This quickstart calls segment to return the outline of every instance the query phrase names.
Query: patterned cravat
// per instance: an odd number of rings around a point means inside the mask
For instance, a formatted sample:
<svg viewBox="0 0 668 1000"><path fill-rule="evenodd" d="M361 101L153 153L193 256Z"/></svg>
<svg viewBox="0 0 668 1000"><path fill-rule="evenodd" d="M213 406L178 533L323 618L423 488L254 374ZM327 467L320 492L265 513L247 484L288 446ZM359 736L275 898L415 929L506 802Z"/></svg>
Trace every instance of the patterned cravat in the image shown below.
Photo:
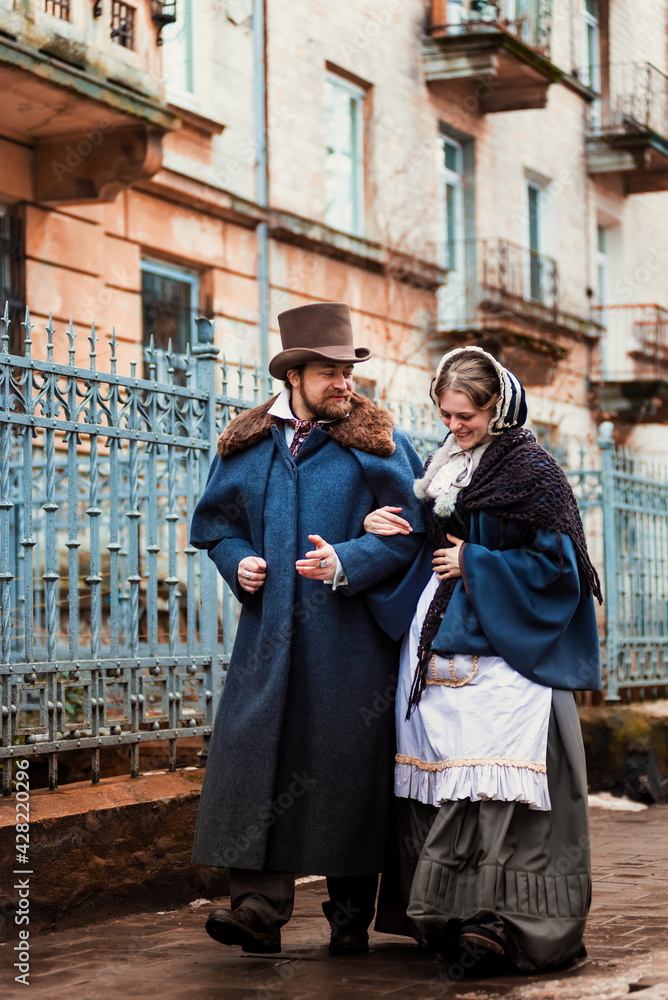
<svg viewBox="0 0 668 1000"><path fill-rule="evenodd" d="M312 428L318 425L316 421L300 420L295 418L291 421L295 429L295 433L292 441L290 445L290 453L295 457L306 439Z"/></svg>

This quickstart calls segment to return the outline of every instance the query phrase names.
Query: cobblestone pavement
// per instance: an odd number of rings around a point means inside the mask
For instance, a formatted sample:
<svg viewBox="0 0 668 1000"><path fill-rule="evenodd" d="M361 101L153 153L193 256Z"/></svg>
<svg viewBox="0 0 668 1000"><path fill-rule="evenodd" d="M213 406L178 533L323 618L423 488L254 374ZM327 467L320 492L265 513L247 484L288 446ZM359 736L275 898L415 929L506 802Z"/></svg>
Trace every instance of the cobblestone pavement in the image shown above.
<svg viewBox="0 0 668 1000"><path fill-rule="evenodd" d="M327 952L328 929L319 907L325 896L322 880L299 886L295 916L283 932L284 950L279 956L246 956L237 948L222 947L207 936L202 926L210 903L166 913L136 915L81 929L71 929L32 939L30 986L13 983L12 943L0 946L0 997L28 997L32 1000L145 1000L320 1000L354 1000L378 997L418 1000L490 1000L497 997L507 1000L608 1000L628 993L629 985L650 978L668 979L668 806L656 806L642 812L624 814L592 809L594 856L594 900L586 937L588 957L566 972L527 978L514 977L454 983L446 979L444 968L401 939L373 934L371 953L354 958L331 957Z"/></svg>

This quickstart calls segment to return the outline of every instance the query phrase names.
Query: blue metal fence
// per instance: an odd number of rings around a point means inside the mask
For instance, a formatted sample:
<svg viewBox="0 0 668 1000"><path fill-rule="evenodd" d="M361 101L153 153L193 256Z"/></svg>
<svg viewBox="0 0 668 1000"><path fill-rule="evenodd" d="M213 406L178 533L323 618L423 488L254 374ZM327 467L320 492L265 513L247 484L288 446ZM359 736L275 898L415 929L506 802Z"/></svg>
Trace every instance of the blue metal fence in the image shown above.
<svg viewBox="0 0 668 1000"><path fill-rule="evenodd" d="M2 730L0 757L48 755L50 787L56 787L58 753L75 747L90 748L93 780L99 780L99 749L113 745L129 746L131 774L139 771L139 742L169 739L172 763L177 739L191 735L209 736L233 626L229 594L224 601L223 631L218 620L218 581L211 561L187 544L187 526L211 460L219 399L215 387L216 356L209 325L191 357L186 385L175 385L171 365L166 385L152 380L155 355L149 349L147 378L139 378L132 363L129 376L117 373L116 337L110 339L108 372L97 369L99 341L92 328L86 364L75 363L77 345L73 329L57 332L51 321L35 343L30 318L26 316L23 356L9 356L9 322L5 312L0 349L0 680L2 687ZM11 767L3 767L3 791L11 791ZM228 413L239 403L227 396L223 401Z"/></svg>
<svg viewBox="0 0 668 1000"><path fill-rule="evenodd" d="M187 526L214 452L216 434L233 415L260 402L262 381L257 370L219 360L211 322L198 319L198 342L187 358L187 374L176 383L168 351L166 383L155 382L157 355L150 347L141 378L132 363L129 376L117 373L116 336L103 346L109 370L99 370L100 343L93 327L83 366L72 326L57 332L51 322L38 334L26 316L23 356L9 355L9 318L5 311L0 346L0 678L2 713L0 760L39 755L48 758L50 788L57 785L58 755L74 748L90 749L93 781L99 780L101 748L127 745L132 775L138 775L140 743L169 740L171 768L175 766L177 741L199 735L206 749L236 627L237 605L205 554L188 546ZM601 462L593 465L585 453L567 463L597 562L605 562L607 693L613 699L634 687L656 689L668 681L668 470L646 468L637 457L614 449L608 428L601 441ZM441 440L444 432L432 406L389 405L398 423L412 433L418 451L425 457ZM11 793L11 766L3 767L3 793Z"/></svg>
<svg viewBox="0 0 668 1000"><path fill-rule="evenodd" d="M612 424L603 424L601 439L601 474L605 553L606 631L607 664L607 698L617 700L621 691L628 693L635 689L665 696L668 683L668 468L667 463L613 446Z"/></svg>

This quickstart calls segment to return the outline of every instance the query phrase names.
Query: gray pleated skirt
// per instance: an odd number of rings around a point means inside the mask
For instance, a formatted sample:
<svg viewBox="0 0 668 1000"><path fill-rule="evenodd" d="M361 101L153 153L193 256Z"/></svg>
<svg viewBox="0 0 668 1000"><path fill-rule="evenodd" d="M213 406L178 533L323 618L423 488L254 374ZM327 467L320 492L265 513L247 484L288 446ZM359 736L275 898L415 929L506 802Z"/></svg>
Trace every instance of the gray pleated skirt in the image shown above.
<svg viewBox="0 0 668 1000"><path fill-rule="evenodd" d="M456 941L464 924L485 925L500 937L512 962L523 972L531 973L569 966L583 951L582 940L591 897L590 854L585 757L577 709L572 692L554 690L547 745L547 775L552 807L550 811L531 810L525 803L463 800L446 803L437 808L409 799L397 799L399 837L393 863L382 879L375 929L380 932L409 935L431 948L442 950L444 940Z"/></svg>

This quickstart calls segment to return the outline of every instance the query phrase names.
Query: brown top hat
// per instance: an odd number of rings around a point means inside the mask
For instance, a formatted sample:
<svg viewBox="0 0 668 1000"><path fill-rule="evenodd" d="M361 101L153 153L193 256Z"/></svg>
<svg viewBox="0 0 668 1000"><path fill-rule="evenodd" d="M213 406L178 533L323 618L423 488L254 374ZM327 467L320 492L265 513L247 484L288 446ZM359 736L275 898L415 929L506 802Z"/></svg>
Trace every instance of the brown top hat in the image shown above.
<svg viewBox="0 0 668 1000"><path fill-rule="evenodd" d="M269 362L269 372L274 378L283 379L289 369L314 360L330 360L339 363L356 363L368 360L372 356L367 348L354 348L353 335L349 306L343 303L325 303L309 304L282 312L278 318L283 350Z"/></svg>

